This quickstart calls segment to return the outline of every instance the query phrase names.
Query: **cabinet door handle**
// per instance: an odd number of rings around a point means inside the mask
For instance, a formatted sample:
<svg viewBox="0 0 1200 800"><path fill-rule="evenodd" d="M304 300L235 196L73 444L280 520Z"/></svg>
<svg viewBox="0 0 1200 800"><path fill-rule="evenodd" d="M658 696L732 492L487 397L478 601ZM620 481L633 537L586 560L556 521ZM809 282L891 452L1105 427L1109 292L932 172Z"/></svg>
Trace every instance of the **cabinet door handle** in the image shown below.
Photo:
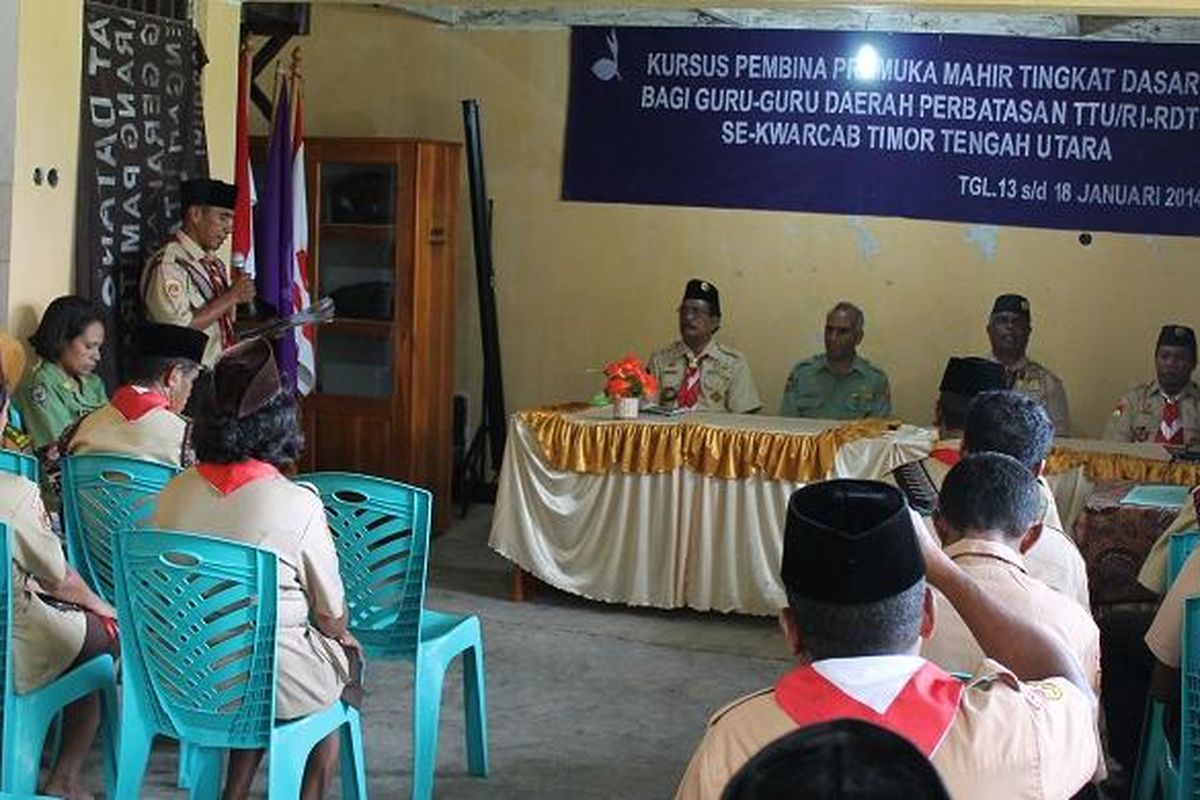
<svg viewBox="0 0 1200 800"><path fill-rule="evenodd" d="M431 229L429 233L429 242L433 244L442 244L446 242L447 238L445 227L438 226Z"/></svg>

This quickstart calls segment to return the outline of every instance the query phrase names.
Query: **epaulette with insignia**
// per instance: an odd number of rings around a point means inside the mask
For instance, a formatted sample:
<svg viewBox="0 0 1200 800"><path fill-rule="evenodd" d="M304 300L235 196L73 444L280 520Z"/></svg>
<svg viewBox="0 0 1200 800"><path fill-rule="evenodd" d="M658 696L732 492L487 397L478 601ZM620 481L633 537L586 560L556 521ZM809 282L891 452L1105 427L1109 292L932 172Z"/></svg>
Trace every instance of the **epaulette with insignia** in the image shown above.
<svg viewBox="0 0 1200 800"><path fill-rule="evenodd" d="M937 508L938 493L930 478L919 462L909 462L894 469L892 473L898 487L907 498L909 506L923 516L929 516Z"/></svg>

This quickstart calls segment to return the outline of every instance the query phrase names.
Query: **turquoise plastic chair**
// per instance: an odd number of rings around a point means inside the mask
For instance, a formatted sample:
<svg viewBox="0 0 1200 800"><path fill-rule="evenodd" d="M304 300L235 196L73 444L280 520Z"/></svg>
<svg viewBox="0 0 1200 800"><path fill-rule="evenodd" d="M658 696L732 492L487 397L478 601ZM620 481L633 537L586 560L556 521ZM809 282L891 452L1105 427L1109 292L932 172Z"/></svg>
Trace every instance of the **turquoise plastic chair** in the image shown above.
<svg viewBox="0 0 1200 800"><path fill-rule="evenodd" d="M1188 777L1184 777L1164 734L1165 712L1164 704L1148 696L1137 763L1132 784L1134 800L1175 800L1179 798L1200 797L1200 786L1193 790L1180 791L1194 785L1195 765L1189 764ZM1200 531L1183 531L1171 535L1168 544L1168 586L1174 583L1187 559L1200 541ZM1186 710L1189 701L1188 672L1192 667L1192 658L1188 656L1187 643L1194 640L1186 632L1191 620L1193 599L1188 599L1185 619L1184 652L1187 665L1182 677ZM1181 753L1189 753L1189 747L1181 742ZM1193 653L1200 659L1200 650L1193 646ZM1185 710L1185 737L1188 726ZM1191 746L1196 747L1194 732ZM1197 719L1197 712L1192 714L1192 720Z"/></svg>
<svg viewBox="0 0 1200 800"><path fill-rule="evenodd" d="M117 712L113 658L107 654L96 657L72 669L45 685L25 694L17 693L13 680L12 598L11 563L8 526L0 522L0 564L6 565L0 572L0 599L3 603L0 619L3 625L3 668L4 690L2 777L0 788L22 798L32 796L36 788L42 752L49 728L63 707L94 692L100 692L102 711L99 733L107 792L111 797L116 778Z"/></svg>
<svg viewBox="0 0 1200 800"><path fill-rule="evenodd" d="M113 580L113 538L122 530L141 527L148 523L156 505L158 492L181 470L175 466L114 454L81 454L68 457L62 461L62 511L68 558L91 588L108 603L115 603Z"/></svg>
<svg viewBox="0 0 1200 800"><path fill-rule="evenodd" d="M122 621L123 711L116 798L138 797L155 735L171 736L192 747L192 797L215 798L220 790L222 751L231 748L268 750L268 797L277 800L297 798L309 752L325 735L338 730L342 738L342 797L354 800L365 800L367 793L361 727L358 711L340 701L321 711L297 720L277 721L275 711L276 641L278 594L277 557L267 550L223 539L155 529L124 530L115 540L115 580L118 612Z"/></svg>
<svg viewBox="0 0 1200 800"><path fill-rule="evenodd" d="M1200 784L1197 780L1200 775L1200 596L1186 599L1183 634L1183 651L1181 675L1182 723L1179 765L1178 797L1191 800L1200 796Z"/></svg>
<svg viewBox="0 0 1200 800"><path fill-rule="evenodd" d="M39 479L39 467L36 457L14 451L4 449L0 449L0 472L4 472L19 475L37 483Z"/></svg>
<svg viewBox="0 0 1200 800"><path fill-rule="evenodd" d="M478 617L449 614L423 608L432 499L429 491L378 477L330 472L299 476L296 481L312 483L319 491L338 552L341 574L346 591L351 630L371 658L414 661L412 797L422 800L432 797L442 690L446 668L455 657L462 653L468 772L479 777L488 775L484 664L481 628Z"/></svg>

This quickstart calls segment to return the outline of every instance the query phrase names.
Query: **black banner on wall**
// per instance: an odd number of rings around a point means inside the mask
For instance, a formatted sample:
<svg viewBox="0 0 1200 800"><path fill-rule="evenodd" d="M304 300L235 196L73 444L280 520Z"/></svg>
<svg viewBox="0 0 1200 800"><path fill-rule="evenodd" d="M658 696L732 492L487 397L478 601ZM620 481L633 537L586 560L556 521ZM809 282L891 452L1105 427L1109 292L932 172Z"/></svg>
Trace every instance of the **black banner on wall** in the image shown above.
<svg viewBox="0 0 1200 800"><path fill-rule="evenodd" d="M209 174L199 74L206 60L200 40L190 22L125 11L90 2L85 5L77 230L77 292L109 308L111 323L100 373L112 389L122 349L142 315L137 283L144 262L179 223L179 181Z"/></svg>

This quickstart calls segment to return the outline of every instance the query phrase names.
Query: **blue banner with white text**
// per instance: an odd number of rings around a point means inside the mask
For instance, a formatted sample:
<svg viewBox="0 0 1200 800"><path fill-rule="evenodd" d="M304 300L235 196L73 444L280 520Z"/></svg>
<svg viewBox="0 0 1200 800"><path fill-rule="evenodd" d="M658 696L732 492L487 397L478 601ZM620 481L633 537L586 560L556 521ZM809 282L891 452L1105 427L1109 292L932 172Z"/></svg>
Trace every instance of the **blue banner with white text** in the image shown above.
<svg viewBox="0 0 1200 800"><path fill-rule="evenodd" d="M1200 45L1064 40L993 36L832 31L578 27L572 33L570 93L562 191L565 200L763 209L889 216L1068 229L1187 235L1200 234Z"/></svg>

